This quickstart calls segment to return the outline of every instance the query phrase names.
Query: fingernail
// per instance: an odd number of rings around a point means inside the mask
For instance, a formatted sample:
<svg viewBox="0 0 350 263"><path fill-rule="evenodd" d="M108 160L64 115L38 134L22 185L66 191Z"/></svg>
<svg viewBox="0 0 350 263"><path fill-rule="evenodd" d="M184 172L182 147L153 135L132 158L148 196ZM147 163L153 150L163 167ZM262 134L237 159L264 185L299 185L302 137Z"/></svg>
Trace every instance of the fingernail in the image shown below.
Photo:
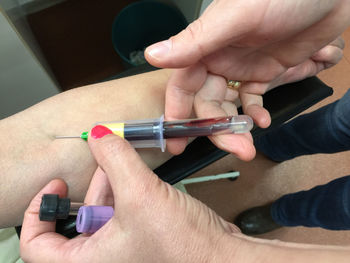
<svg viewBox="0 0 350 263"><path fill-rule="evenodd" d="M104 137L106 135L114 133L109 129L107 127L100 125L98 125L94 127L91 131L91 137L95 139L98 139Z"/></svg>
<svg viewBox="0 0 350 263"><path fill-rule="evenodd" d="M160 42L150 46L149 49L148 54L153 57L158 59L164 57L170 51L172 46L172 42L170 40L167 40Z"/></svg>

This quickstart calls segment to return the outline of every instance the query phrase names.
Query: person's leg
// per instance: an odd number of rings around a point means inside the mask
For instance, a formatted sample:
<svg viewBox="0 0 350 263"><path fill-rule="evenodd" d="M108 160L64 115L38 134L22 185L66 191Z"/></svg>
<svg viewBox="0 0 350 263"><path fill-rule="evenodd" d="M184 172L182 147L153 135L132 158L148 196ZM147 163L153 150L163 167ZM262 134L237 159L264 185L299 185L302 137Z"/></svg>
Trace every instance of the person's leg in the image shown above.
<svg viewBox="0 0 350 263"><path fill-rule="evenodd" d="M318 227L333 230L350 230L350 176L346 176L332 181L324 185L318 186L306 191L302 191L284 196L275 201L271 206L271 215L273 220L278 224L284 226L295 226Z"/></svg>
<svg viewBox="0 0 350 263"><path fill-rule="evenodd" d="M348 116L350 116L350 91L348 91L341 99L333 103L327 105L313 112L302 115L261 137L254 140L254 142L257 149L271 159L279 162L291 159L302 155L320 153L333 153L348 150L350 149L350 121Z"/></svg>
<svg viewBox="0 0 350 263"><path fill-rule="evenodd" d="M265 233L276 229L282 226L295 226L318 227L333 230L350 230L350 176L346 176L332 181L324 185L317 186L309 190L290 194L283 196L272 203L262 206L252 208L245 211L238 215L234 223L241 229L244 234L252 235Z"/></svg>

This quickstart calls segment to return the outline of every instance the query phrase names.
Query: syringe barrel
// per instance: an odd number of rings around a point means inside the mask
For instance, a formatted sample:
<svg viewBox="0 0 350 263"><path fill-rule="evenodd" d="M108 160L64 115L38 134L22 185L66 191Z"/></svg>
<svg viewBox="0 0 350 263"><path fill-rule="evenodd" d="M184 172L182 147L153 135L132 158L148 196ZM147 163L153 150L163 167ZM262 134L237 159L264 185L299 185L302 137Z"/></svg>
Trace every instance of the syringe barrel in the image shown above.
<svg viewBox="0 0 350 263"><path fill-rule="evenodd" d="M208 136L222 134L242 133L249 132L253 126L253 121L249 116L243 115L236 116L222 117L206 119L192 119L173 121L164 121L163 115L160 119L137 120L118 122L100 122L95 125L102 125L110 129L115 134L129 141L132 146L136 148L150 148L154 147L161 148L163 152L165 148L165 139L170 138L192 137L203 136Z"/></svg>
<svg viewBox="0 0 350 263"><path fill-rule="evenodd" d="M232 134L245 133L250 131L253 127L253 123L252 119L248 116L244 115L240 115L236 116L232 116L204 119L183 120L164 122L164 138L194 137L201 136L206 136L224 134Z"/></svg>
<svg viewBox="0 0 350 263"><path fill-rule="evenodd" d="M164 118L162 115L160 118L156 119L134 120L114 122L100 122L95 125L102 125L110 129L114 134L126 139L135 148L160 148L164 153L165 147L165 141L163 137L163 128Z"/></svg>

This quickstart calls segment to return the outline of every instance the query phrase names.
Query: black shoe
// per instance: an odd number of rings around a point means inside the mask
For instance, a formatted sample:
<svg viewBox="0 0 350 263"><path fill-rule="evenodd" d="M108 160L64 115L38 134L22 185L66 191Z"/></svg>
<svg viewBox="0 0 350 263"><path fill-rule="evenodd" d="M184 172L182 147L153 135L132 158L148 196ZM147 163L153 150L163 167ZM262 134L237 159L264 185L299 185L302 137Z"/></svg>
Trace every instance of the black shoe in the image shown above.
<svg viewBox="0 0 350 263"><path fill-rule="evenodd" d="M249 235L256 235L266 233L276 229L282 227L282 226L278 224L272 219L270 211L272 203L271 203L264 206L256 207L247 210L238 215L236 219L234 220L234 224L238 226L244 234Z"/></svg>

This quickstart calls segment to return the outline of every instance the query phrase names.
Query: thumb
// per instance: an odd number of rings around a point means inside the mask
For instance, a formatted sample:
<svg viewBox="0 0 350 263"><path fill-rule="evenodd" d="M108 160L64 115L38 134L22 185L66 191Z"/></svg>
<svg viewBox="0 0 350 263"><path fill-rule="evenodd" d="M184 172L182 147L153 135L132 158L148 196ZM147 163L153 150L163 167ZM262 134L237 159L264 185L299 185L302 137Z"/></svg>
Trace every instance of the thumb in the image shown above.
<svg viewBox="0 0 350 263"><path fill-rule="evenodd" d="M125 140L113 134L108 128L101 126L95 126L90 133L91 136L88 141L91 150L98 164L107 176L110 183L111 188L113 192L115 208L134 201L141 199L144 193L148 194L149 190L157 188L157 184L160 180L146 165L131 145ZM105 134L101 134L102 127L106 131Z"/></svg>
<svg viewBox="0 0 350 263"><path fill-rule="evenodd" d="M198 61L204 56L208 54L209 52L206 41L201 39L202 29L201 23L202 23L200 18L193 22L185 29L176 35L167 40L162 41L154 44L146 48L145 53L145 57L148 62L154 66L161 68L180 68L189 66L196 63Z"/></svg>
<svg viewBox="0 0 350 263"><path fill-rule="evenodd" d="M57 179L52 181L48 184L34 197L26 211L25 211L20 240L21 257L26 261L30 261L41 258L39 262L53 262L52 260L58 253L57 247L67 241L65 237L55 233L55 222L39 221L39 214L40 206L43 194L57 194L61 197L65 197L67 194L67 185L61 180Z"/></svg>
<svg viewBox="0 0 350 263"><path fill-rule="evenodd" d="M180 68L189 66L197 62L205 56L225 46L227 42L226 39L226 34L217 34L217 27L222 28L222 23L220 26L221 21L218 21L217 17L213 20L210 14L204 14L187 26L187 28L169 39L154 44L145 49L145 57L148 62L156 67L167 68Z"/></svg>
<svg viewBox="0 0 350 263"><path fill-rule="evenodd" d="M247 3L241 3L241 1L213 1L201 16L189 25L186 29L167 40L149 46L145 51L145 57L149 63L157 67L166 68L181 68L189 66L196 63L202 58L222 48L226 47L239 40L248 32L255 28L260 17L256 13L251 4ZM251 13L255 15L247 21L246 16Z"/></svg>

